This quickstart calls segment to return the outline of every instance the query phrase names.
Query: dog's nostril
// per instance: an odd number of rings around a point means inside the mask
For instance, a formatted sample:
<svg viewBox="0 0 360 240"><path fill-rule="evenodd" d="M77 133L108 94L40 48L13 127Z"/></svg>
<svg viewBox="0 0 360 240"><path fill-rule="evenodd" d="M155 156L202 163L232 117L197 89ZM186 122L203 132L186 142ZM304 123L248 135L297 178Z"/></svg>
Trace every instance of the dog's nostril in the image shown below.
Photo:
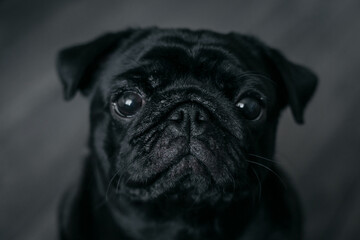
<svg viewBox="0 0 360 240"><path fill-rule="evenodd" d="M209 114L207 113L206 109L204 109L200 106L193 104L185 104L180 106L168 117L169 123L169 127L176 135L181 134L179 135L197 136L202 134L206 131L210 118Z"/></svg>
<svg viewBox="0 0 360 240"><path fill-rule="evenodd" d="M191 122L198 123L207 122L209 119L209 117L207 113L203 110L196 107L191 107L193 106L189 107L183 108L178 109L171 114L168 119L172 121L181 122L187 120L187 119L191 121Z"/></svg>
<svg viewBox="0 0 360 240"><path fill-rule="evenodd" d="M200 122L205 122L209 120L209 119L208 115L203 111L200 110L196 111L195 115L195 119Z"/></svg>
<svg viewBox="0 0 360 240"><path fill-rule="evenodd" d="M183 121L184 117L184 115L185 115L183 110L179 110L177 111L176 111L173 113L172 114L169 118L169 120L176 121L178 122Z"/></svg>

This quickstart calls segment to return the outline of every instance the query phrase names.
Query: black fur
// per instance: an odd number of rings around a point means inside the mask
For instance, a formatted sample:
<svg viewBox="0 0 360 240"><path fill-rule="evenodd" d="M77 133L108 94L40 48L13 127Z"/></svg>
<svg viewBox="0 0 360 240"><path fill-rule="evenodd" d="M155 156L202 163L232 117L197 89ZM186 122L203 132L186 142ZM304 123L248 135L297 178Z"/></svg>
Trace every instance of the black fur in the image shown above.
<svg viewBox="0 0 360 240"><path fill-rule="evenodd" d="M220 34L209 31L176 30L150 28L146 29L131 29L122 32L108 34L88 43L65 49L59 53L57 67L64 89L65 99L71 99L78 89L91 100L91 130L89 142L90 151L80 186L66 194L60 211L61 239L67 240L114 239L247 239L301 239L301 212L297 197L288 179L273 161L276 128L280 111L289 103L296 122L302 123L304 110L315 89L317 80L314 74L305 68L290 62L277 51L266 46L255 38L234 33ZM111 104L126 90L136 91L144 97L144 104L138 113L131 117L122 117L117 115ZM245 96L261 98L263 113L257 120L246 120L235 104Z"/></svg>

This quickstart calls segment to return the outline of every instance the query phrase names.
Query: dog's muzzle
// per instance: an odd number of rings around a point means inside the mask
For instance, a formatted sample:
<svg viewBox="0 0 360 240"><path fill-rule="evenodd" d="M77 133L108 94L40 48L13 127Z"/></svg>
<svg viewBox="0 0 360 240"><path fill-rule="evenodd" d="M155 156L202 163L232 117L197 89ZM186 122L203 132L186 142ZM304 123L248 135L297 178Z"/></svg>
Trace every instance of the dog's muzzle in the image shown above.
<svg viewBox="0 0 360 240"><path fill-rule="evenodd" d="M123 182L123 189L125 193L137 199L147 200L157 198L163 195L179 198L188 198L192 201L206 198L215 201L221 198L232 198L236 193L238 188L242 188L247 181L245 170L245 163L239 142L232 136L230 131L225 131L218 126L215 114L199 102L188 101L179 103L161 117L161 124L156 124L144 134L135 149L139 153L130 163Z"/></svg>

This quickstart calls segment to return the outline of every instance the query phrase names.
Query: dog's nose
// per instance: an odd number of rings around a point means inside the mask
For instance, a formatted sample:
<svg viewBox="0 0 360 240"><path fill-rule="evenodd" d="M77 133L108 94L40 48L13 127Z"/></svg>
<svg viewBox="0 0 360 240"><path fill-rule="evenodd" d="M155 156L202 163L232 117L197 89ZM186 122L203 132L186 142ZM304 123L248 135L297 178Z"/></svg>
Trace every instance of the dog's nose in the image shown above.
<svg viewBox="0 0 360 240"><path fill-rule="evenodd" d="M204 133L209 122L209 115L206 109L197 104L184 104L175 109L169 117L170 122L169 126L173 133L180 136L198 136Z"/></svg>

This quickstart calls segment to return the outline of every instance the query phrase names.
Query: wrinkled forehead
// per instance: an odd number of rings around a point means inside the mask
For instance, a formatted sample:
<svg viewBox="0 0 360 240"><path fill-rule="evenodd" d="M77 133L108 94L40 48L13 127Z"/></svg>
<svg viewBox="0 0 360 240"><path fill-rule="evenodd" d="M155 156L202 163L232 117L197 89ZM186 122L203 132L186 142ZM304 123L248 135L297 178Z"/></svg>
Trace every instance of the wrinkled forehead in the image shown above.
<svg viewBox="0 0 360 240"><path fill-rule="evenodd" d="M156 35L149 38L148 41L143 41L142 43L147 45L142 49L144 49L137 57L137 61L151 63L157 62L168 67L177 68L181 67L185 70L190 71L200 67L206 67L203 65L214 63L221 64L225 62L239 67L241 63L231 50L231 45L227 43L225 38L222 39L213 35L197 34L182 34L172 35L168 34L160 35Z"/></svg>
<svg viewBox="0 0 360 240"><path fill-rule="evenodd" d="M249 64L253 58L246 50L241 51L241 46L237 46L233 43L224 35L207 32L166 31L164 32L157 32L146 35L140 36L121 47L112 55L107 63L107 73L108 79L111 79L111 84L122 79L132 80L137 79L147 80L153 86L173 84L174 81L194 81L223 88L234 88L246 73L254 73L254 64Z"/></svg>

